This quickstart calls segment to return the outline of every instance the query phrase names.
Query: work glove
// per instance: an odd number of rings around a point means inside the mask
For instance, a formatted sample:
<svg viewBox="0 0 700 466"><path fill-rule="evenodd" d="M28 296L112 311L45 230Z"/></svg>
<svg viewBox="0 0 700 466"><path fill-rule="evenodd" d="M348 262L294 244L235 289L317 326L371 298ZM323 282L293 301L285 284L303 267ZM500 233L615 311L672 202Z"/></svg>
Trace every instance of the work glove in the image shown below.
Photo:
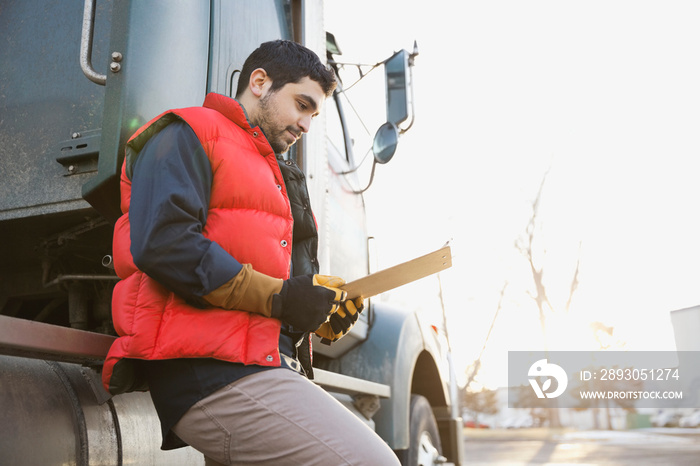
<svg viewBox="0 0 700 466"><path fill-rule="evenodd" d="M329 316L337 311L340 305L346 298L347 293L339 288L346 282L339 277L309 274L291 278L284 281L281 291L273 296L272 309L272 317L276 318L289 324L296 330L304 332L310 332L315 330L328 320Z"/></svg>
<svg viewBox="0 0 700 466"><path fill-rule="evenodd" d="M272 317L272 308L273 296L281 291L285 280L275 278L256 271L252 268L251 264L243 264L242 270L230 280L215 290L203 297L205 301L214 306L229 310L238 310L261 314L267 317Z"/></svg>
<svg viewBox="0 0 700 466"><path fill-rule="evenodd" d="M321 339L321 343L328 345L338 340L348 333L352 329L364 308L364 302L362 297L358 297L353 300L346 300L342 301L337 311L330 316L329 320L321 325L315 332Z"/></svg>

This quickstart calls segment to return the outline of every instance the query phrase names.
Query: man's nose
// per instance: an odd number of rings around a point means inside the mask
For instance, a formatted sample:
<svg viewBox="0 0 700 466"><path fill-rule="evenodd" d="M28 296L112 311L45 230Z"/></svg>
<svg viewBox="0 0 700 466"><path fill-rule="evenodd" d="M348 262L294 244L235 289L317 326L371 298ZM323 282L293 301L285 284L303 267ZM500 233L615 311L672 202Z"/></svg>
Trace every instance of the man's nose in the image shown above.
<svg viewBox="0 0 700 466"><path fill-rule="evenodd" d="M303 133L308 133L311 125L311 120L312 122L311 116L303 116L299 121L298 123L300 128Z"/></svg>

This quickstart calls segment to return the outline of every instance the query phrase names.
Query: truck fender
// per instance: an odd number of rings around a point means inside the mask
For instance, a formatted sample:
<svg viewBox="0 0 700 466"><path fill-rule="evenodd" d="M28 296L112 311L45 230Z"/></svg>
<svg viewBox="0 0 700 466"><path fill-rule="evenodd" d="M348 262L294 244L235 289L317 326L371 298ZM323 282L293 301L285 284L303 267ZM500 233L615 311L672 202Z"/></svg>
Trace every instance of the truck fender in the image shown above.
<svg viewBox="0 0 700 466"><path fill-rule="evenodd" d="M390 398L380 400L381 406L374 418L377 433L395 450L405 449L409 447L409 409L412 392L426 396L433 406L446 406L449 397L446 380L442 377L437 365L439 346L436 334L431 335L432 329L421 329L418 317L414 312L380 303L372 303L371 322L367 340L344 355L339 361L339 371L346 375L388 385L392 389Z"/></svg>

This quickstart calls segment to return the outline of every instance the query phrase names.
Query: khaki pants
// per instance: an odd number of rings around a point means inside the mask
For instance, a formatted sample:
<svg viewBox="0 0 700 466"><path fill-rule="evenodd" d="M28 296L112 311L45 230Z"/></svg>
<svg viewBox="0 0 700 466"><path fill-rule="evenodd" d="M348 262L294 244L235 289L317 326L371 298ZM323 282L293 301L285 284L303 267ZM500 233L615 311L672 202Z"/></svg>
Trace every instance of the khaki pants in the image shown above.
<svg viewBox="0 0 700 466"><path fill-rule="evenodd" d="M320 465L367 465L388 466L400 464L395 454L379 436L328 393L292 370L280 368L260 372L243 378L219 390L194 405L172 429L180 438L204 454L208 465L224 464Z"/></svg>

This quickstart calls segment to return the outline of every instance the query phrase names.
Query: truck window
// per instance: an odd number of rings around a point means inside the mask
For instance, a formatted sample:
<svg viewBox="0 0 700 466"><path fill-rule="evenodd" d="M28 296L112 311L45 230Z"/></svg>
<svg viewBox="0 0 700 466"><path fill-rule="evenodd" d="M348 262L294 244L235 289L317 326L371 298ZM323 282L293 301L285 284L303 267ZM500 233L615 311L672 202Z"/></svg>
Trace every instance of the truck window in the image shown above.
<svg viewBox="0 0 700 466"><path fill-rule="evenodd" d="M290 0L259 0L252 2L213 0L211 8L211 49L208 91L231 96L235 94L239 72L246 57L263 42L278 39L293 39L291 4Z"/></svg>
<svg viewBox="0 0 700 466"><path fill-rule="evenodd" d="M327 99L325 104L326 106L326 127L327 139L329 147L329 152L336 154L337 157L348 163L350 162L347 149L346 148L346 140L344 132L343 123L338 105L336 102L337 94L334 94L333 98Z"/></svg>
<svg viewBox="0 0 700 466"><path fill-rule="evenodd" d="M327 138L332 152L337 153L337 158L347 164L350 169L354 168L363 161L370 152L372 147L372 137L365 123L355 111L353 103L343 91L336 91L332 99L326 99L327 127Z"/></svg>

